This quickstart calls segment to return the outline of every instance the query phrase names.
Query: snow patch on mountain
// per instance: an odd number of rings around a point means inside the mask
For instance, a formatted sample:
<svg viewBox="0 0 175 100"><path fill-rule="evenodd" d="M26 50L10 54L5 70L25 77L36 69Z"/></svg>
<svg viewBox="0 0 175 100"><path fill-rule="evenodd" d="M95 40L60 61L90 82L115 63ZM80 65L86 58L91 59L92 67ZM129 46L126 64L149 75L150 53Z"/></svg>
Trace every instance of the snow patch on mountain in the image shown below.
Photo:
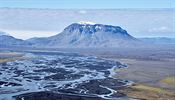
<svg viewBox="0 0 175 100"><path fill-rule="evenodd" d="M81 21L79 22L78 23L78 24L85 25L95 25L96 23L88 21Z"/></svg>

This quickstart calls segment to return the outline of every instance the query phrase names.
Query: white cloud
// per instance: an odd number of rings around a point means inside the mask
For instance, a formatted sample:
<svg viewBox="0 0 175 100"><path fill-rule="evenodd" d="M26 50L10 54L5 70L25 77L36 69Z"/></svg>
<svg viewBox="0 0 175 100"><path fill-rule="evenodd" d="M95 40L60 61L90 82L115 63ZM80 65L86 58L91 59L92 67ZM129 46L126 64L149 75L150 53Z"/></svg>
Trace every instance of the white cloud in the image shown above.
<svg viewBox="0 0 175 100"><path fill-rule="evenodd" d="M88 12L84 10L80 10L78 13L82 14L86 14Z"/></svg>
<svg viewBox="0 0 175 100"><path fill-rule="evenodd" d="M55 35L61 32L49 31L33 31L29 30L31 31L27 30L29 31L19 30L7 30L0 29L0 30L4 30L2 31L5 32L10 35L16 38L23 39L27 39L35 37L47 37Z"/></svg>
<svg viewBox="0 0 175 100"><path fill-rule="evenodd" d="M162 32L160 33L165 32L169 32L171 30L169 28L165 26L160 26L162 27L155 27L148 30L150 33L156 32L157 33L158 32Z"/></svg>
<svg viewBox="0 0 175 100"><path fill-rule="evenodd" d="M46 10L24 9L11 9L8 8L4 9L0 9L0 21L0 31L2 31L10 33L15 36L21 38L26 38L38 36L47 36L55 34L53 33L58 33L64 29L66 27L72 23L78 22L83 20L86 21L90 21L102 24L114 25L115 26L120 26L124 29L127 30L130 35L135 36L149 36L154 35L158 36L167 35L167 36L175 33L175 29L173 24L174 22L172 12L172 10L90 10L86 9L68 10ZM23 31L18 31L18 30L22 30Z"/></svg>

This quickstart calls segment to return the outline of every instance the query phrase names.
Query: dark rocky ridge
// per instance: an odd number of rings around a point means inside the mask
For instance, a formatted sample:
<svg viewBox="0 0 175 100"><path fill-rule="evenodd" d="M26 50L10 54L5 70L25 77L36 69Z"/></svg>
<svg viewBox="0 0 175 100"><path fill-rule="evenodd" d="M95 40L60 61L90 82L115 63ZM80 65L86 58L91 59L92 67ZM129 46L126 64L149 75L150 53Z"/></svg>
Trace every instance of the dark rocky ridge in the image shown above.
<svg viewBox="0 0 175 100"><path fill-rule="evenodd" d="M106 100L96 96L92 96L78 95L60 93L46 92L42 91L44 92L37 92L24 94L16 96L15 95L16 100L23 100L21 99L28 100Z"/></svg>
<svg viewBox="0 0 175 100"><path fill-rule="evenodd" d="M81 33L84 34L92 34L96 32L100 32L98 31L103 32L110 32L115 33L128 35L129 37L129 35L126 30L125 30L118 26L107 25L99 24L93 24L95 25L87 24L82 24L74 23L70 25L63 30L66 31L67 31L71 33L77 30Z"/></svg>

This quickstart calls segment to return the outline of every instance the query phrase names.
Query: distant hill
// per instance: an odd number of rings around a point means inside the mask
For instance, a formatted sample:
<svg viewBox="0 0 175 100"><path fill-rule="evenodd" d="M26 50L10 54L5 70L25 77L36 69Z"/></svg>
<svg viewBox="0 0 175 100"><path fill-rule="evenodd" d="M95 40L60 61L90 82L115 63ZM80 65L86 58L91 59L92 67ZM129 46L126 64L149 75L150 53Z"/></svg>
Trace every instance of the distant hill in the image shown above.
<svg viewBox="0 0 175 100"><path fill-rule="evenodd" d="M17 39L9 35L6 35L8 34L4 32L0 32L0 44L1 48L3 46L28 46L32 45L32 44L26 41L19 39Z"/></svg>
<svg viewBox="0 0 175 100"><path fill-rule="evenodd" d="M154 38L140 38L138 39L146 43L159 44L175 44L175 38L171 38L161 37L158 37Z"/></svg>
<svg viewBox="0 0 175 100"><path fill-rule="evenodd" d="M62 32L54 36L53 36L46 38L34 38L27 40L29 42L35 45L36 46L40 46L57 47L126 47L134 45L140 42L138 40L127 33L127 31L118 26L106 25L101 24L97 24L90 22L81 22L79 23L74 23L65 28Z"/></svg>

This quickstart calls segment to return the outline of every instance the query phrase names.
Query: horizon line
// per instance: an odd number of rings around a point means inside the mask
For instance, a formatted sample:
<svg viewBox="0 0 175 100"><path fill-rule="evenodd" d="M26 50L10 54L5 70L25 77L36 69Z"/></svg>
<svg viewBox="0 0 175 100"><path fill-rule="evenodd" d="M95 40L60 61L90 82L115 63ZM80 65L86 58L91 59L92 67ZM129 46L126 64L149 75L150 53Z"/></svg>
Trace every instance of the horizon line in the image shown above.
<svg viewBox="0 0 175 100"><path fill-rule="evenodd" d="M34 10L32 9L37 10L175 10L175 8L32 8L18 7L0 7L0 9L27 9L31 10L29 9Z"/></svg>

